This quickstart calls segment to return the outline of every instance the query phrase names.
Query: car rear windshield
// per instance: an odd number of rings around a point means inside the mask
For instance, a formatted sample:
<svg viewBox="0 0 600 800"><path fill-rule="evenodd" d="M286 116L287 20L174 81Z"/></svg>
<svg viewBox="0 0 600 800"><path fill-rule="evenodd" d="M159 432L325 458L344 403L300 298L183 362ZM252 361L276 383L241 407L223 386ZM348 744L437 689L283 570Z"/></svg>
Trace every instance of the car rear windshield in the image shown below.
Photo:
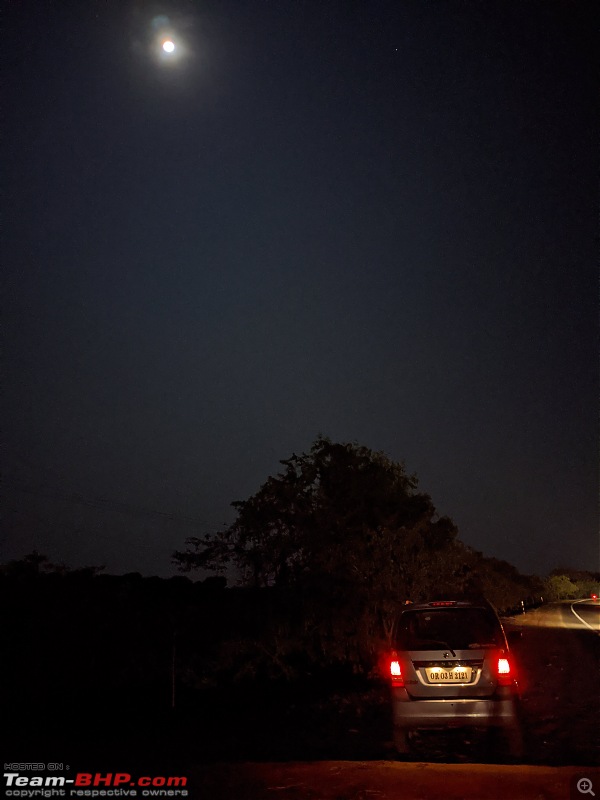
<svg viewBox="0 0 600 800"><path fill-rule="evenodd" d="M397 646L402 649L413 650L425 650L442 648L461 649L474 649L478 646L502 646L502 633L494 616L484 608L445 608L441 609L405 611L400 617L397 632Z"/></svg>

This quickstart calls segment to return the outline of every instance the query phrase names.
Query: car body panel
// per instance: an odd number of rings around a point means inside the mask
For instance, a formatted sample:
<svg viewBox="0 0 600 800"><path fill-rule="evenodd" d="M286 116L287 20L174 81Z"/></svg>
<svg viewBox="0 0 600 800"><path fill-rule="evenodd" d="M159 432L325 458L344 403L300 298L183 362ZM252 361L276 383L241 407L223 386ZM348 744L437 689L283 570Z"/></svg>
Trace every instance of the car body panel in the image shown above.
<svg viewBox="0 0 600 800"><path fill-rule="evenodd" d="M393 688L393 722L395 726L409 730L462 727L488 728L493 727L507 727L518 724L518 711L513 697L485 699L446 698L435 700L412 701L406 690L401 688Z"/></svg>

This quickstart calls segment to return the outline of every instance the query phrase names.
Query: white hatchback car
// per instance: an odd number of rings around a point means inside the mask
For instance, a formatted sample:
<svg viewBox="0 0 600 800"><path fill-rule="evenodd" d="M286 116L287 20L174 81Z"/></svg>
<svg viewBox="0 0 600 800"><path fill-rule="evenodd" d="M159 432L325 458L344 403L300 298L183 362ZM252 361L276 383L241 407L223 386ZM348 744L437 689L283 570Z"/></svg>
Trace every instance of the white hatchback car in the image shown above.
<svg viewBox="0 0 600 800"><path fill-rule="evenodd" d="M399 754L410 753L413 732L426 729L474 728L500 732L511 756L519 759L523 754L523 741L519 713L519 693L515 664L501 623L494 609L487 601L471 602L446 600L405 606L398 614L393 635L394 647L389 664L389 676L391 683L394 744Z"/></svg>

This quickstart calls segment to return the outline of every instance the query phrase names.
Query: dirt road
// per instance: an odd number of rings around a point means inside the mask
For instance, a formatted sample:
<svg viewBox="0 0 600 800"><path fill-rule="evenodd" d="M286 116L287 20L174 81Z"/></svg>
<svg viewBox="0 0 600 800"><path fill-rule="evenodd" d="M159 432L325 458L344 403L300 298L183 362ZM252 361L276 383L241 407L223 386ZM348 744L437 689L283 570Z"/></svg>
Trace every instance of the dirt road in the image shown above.
<svg viewBox="0 0 600 800"><path fill-rule="evenodd" d="M600 796L600 769L567 768L470 764L466 765L450 765L419 763L410 764L385 761L360 762L326 761L322 762L280 764L231 764L206 767L191 773L191 784L196 787L194 797L218 800L499 800L574 800L591 796L576 789L578 781L589 780L596 797ZM582 783L580 787L585 790L588 784Z"/></svg>

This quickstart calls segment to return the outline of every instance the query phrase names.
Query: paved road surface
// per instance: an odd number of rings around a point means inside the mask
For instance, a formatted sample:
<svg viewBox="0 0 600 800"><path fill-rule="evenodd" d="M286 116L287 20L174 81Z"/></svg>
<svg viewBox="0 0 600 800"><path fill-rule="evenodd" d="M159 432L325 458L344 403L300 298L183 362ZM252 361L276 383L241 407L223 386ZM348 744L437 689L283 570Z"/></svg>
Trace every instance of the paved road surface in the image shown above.
<svg viewBox="0 0 600 800"><path fill-rule="evenodd" d="M544 764L600 764L600 693L598 689L598 680L600 660L600 604L585 601L551 604L513 619L512 623L523 631L523 640L517 651L521 666L528 751L527 758L529 763Z"/></svg>

